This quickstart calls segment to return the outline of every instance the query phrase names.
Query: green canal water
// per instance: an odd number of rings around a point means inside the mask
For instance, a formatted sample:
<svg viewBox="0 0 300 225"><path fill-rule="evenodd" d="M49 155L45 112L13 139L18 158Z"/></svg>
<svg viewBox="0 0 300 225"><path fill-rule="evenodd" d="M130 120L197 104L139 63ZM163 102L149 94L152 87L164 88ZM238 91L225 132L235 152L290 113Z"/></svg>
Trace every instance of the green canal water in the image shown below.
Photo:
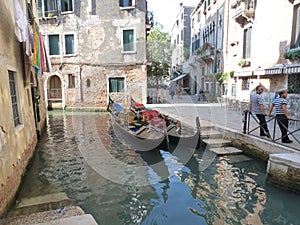
<svg viewBox="0 0 300 225"><path fill-rule="evenodd" d="M266 163L252 159L244 155L221 157L214 156L205 149L194 151L185 148L173 151L155 150L148 152L137 152L121 144L114 134L110 121L110 117L104 113L97 113L49 112L46 131L41 138L35 155L25 178L18 198L30 197L59 192L65 192L74 203L82 208L85 212L93 215L99 225L128 225L133 224L154 225L249 224L268 224L273 225L300 224L300 196L277 189L265 183Z"/></svg>

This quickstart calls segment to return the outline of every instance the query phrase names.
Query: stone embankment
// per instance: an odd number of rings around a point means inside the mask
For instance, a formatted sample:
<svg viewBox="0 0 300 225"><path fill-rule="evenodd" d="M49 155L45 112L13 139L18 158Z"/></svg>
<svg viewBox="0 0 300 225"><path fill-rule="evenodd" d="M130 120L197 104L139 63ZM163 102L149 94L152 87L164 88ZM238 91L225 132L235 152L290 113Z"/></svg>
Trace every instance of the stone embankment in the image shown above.
<svg viewBox="0 0 300 225"><path fill-rule="evenodd" d="M201 121L203 141L211 148L209 149L219 155L228 154L238 154L243 153L268 162L267 173L267 177L266 181L271 183L276 186L298 193L300 193L300 144L296 141L300 139L300 132L296 131L290 138L295 142L283 145L279 142L274 142L270 139L258 136L258 130L252 134L244 134L243 131L242 113L237 110L229 110L216 103L211 104L195 101L194 97L186 96L181 99L168 99L168 104L164 104L148 105L148 107L154 108L165 114L179 118L185 123L194 127L194 117L199 116ZM280 135L279 128L276 132Z"/></svg>
<svg viewBox="0 0 300 225"><path fill-rule="evenodd" d="M1 220L0 221L0 225L62 225L98 225L92 215L86 214L81 208L77 206L73 206L72 203L65 193L55 193L46 195L29 198L22 199L16 204L15 208L11 210L7 217Z"/></svg>

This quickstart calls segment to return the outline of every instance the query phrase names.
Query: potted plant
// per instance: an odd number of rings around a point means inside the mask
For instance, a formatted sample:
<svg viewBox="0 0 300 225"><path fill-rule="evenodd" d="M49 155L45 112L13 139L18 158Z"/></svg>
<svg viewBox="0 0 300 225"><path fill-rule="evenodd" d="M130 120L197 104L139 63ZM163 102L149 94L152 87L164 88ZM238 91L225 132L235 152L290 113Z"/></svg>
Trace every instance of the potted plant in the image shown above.
<svg viewBox="0 0 300 225"><path fill-rule="evenodd" d="M243 67L244 65L245 67L246 61L246 60L247 59L243 58L239 61L238 65Z"/></svg>
<svg viewBox="0 0 300 225"><path fill-rule="evenodd" d="M286 51L284 54L285 59L287 59L291 61L298 61L300 58L300 49L298 48L296 49L294 49Z"/></svg>

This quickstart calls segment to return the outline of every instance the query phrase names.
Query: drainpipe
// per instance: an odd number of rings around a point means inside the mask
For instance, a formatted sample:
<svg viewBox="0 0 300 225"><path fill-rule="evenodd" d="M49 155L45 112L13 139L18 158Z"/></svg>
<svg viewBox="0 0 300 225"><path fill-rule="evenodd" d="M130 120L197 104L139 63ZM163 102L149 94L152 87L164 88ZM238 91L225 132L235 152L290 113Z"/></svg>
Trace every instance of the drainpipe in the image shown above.
<svg viewBox="0 0 300 225"><path fill-rule="evenodd" d="M20 45L21 64L22 68L23 82L24 87L26 87L27 83L26 85L26 74L25 63L25 59L23 46L23 42L21 42Z"/></svg>
<svg viewBox="0 0 300 225"><path fill-rule="evenodd" d="M229 19L230 5L230 0L227 0L227 16L226 20L227 18L226 25L227 23L226 36L226 57L227 59L228 49L228 41L229 27Z"/></svg>
<svg viewBox="0 0 300 225"><path fill-rule="evenodd" d="M82 77L82 66L79 66L79 73L80 87L80 101L83 102L83 92Z"/></svg>

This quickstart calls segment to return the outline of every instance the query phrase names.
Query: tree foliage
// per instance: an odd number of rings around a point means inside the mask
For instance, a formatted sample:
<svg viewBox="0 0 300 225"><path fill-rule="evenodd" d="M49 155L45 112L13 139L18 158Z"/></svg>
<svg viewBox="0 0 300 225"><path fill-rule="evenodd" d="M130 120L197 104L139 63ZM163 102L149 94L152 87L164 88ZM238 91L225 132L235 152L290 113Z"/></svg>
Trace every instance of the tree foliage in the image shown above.
<svg viewBox="0 0 300 225"><path fill-rule="evenodd" d="M157 78L155 79L157 80L169 76L170 60L170 37L168 33L161 30L163 29L162 25L157 22L156 22L150 32L147 41L147 59L149 63L147 70L148 76Z"/></svg>

